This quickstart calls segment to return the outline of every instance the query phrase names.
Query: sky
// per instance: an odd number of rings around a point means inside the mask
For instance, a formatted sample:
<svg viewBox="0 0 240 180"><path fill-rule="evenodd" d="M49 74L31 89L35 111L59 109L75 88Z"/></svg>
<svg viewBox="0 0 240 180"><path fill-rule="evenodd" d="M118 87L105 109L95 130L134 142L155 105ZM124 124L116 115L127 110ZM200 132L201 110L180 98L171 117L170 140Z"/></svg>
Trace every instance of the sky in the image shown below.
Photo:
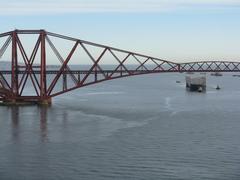
<svg viewBox="0 0 240 180"><path fill-rule="evenodd" d="M48 31L70 36L107 45L148 55L155 57L177 62L197 61L208 60L217 60L240 61L240 0L120 0L116 1L110 0L40 0L36 1L30 0L7 0L9 1L0 0L0 28L1 32L10 31L14 29L44 29Z"/></svg>

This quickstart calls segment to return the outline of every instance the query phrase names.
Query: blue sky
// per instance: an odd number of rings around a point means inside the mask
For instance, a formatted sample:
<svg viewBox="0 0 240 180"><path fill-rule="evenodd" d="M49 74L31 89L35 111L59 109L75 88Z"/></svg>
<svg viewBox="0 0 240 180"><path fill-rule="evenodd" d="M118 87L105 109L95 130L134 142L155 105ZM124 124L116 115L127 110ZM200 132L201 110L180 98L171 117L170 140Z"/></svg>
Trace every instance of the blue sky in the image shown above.
<svg viewBox="0 0 240 180"><path fill-rule="evenodd" d="M36 1L28 0L18 0L0 1L0 16L1 32L8 31L14 29L45 29L49 31L72 36L82 39L104 44L153 56L178 62L186 61L215 60L223 60L240 61L240 0L118 0L117 2L110 0L40 0Z"/></svg>

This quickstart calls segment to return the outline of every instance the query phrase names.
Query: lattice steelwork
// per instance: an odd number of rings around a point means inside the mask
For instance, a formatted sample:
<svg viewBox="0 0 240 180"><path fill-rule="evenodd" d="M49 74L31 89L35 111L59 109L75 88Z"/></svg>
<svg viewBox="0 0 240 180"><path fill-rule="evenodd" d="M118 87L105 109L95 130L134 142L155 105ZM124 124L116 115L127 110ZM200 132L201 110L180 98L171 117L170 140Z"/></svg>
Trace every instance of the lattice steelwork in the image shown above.
<svg viewBox="0 0 240 180"><path fill-rule="evenodd" d="M203 62L199 62L181 63L180 66L180 72L238 72L240 68L240 62L232 62L214 61L209 62L205 61L201 61Z"/></svg>
<svg viewBox="0 0 240 180"><path fill-rule="evenodd" d="M59 95L78 88L97 83L118 78L136 75L153 73L174 72L220 72L239 71L239 62L203 62L181 63L176 63L136 53L86 41L57 34L48 32L44 30L16 30L0 34L0 57L4 60L3 56L6 55L9 60L9 68L2 68L0 63L0 92L1 100L5 102L22 102L29 101L39 103L50 103L52 97ZM36 41L30 53L27 53L31 48L24 46L21 36L26 37L32 35L36 36ZM28 87L32 87L35 93L30 95L25 92ZM48 54L51 53L58 61L57 65L51 64L53 57ZM70 49L64 48L66 41L71 43ZM90 59L90 63L86 65L78 65L83 63L86 59ZM61 43L54 42L53 39L61 39ZM67 52L65 56L62 55L62 51ZM107 60L109 64L101 64ZM81 57L86 58L81 61ZM60 43L61 48L57 47ZM75 64L71 64L74 60Z"/></svg>

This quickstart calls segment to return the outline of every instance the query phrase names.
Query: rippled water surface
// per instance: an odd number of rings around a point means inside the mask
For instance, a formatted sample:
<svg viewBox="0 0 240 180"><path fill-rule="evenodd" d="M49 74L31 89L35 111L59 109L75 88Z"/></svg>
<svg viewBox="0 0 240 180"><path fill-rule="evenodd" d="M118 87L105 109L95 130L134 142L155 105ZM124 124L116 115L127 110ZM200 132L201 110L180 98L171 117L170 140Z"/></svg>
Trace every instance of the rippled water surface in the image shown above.
<svg viewBox="0 0 240 180"><path fill-rule="evenodd" d="M240 179L240 94L240 78L227 74L222 77L207 76L208 86L206 93L190 93L185 91L184 74L159 74L157 75L147 75L110 81L87 87L77 90L59 97L55 98L51 107L26 106L22 107L0 107L0 179L7 180L58 180L65 179L72 180L87 179L91 180L106 179L140 179L153 180L158 179L185 180L200 179L223 180L236 180ZM220 91L214 90L218 83L222 89ZM175 80L179 80L183 83L177 84Z"/></svg>

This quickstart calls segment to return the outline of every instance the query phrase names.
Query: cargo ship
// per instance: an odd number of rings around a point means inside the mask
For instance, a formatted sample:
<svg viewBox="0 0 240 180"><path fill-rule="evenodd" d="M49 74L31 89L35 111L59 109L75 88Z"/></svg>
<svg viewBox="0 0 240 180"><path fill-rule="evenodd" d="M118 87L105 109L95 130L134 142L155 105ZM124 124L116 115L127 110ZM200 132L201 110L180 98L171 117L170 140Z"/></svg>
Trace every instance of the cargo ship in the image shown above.
<svg viewBox="0 0 240 180"><path fill-rule="evenodd" d="M206 77L194 77L186 76L186 89L190 91L203 92L207 91L206 90Z"/></svg>

